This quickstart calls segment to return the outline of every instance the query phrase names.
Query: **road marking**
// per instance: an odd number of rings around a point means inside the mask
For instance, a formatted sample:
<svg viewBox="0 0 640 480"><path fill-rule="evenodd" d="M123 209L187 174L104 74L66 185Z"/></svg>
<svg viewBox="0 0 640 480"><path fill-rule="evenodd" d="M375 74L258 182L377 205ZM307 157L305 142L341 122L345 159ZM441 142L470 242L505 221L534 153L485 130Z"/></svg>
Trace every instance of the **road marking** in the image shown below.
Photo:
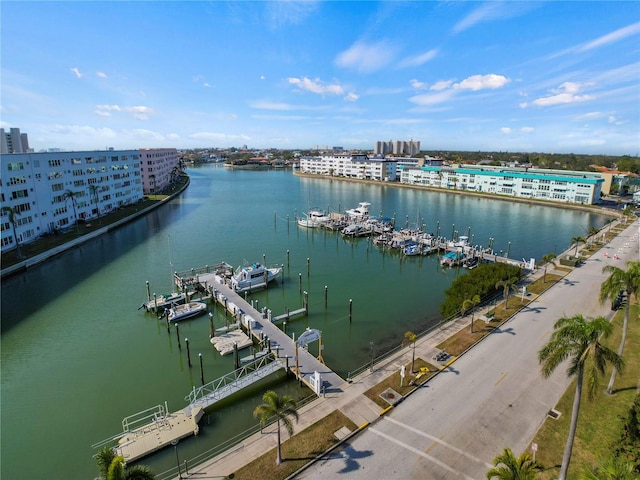
<svg viewBox="0 0 640 480"><path fill-rule="evenodd" d="M411 426L398 421L390 417L383 417L384 419L413 432L424 437L432 440L451 450L472 460L482 464L488 467L489 469L494 467L495 465L487 463L477 457L473 456L462 450L444 441L439 438L417 429Z"/></svg>
<svg viewBox="0 0 640 480"><path fill-rule="evenodd" d="M495 386L496 386L500 383L505 379L509 372L505 372L500 378L494 385Z"/></svg>
<svg viewBox="0 0 640 480"><path fill-rule="evenodd" d="M425 451L425 453L428 453L439 443L434 441Z"/></svg>
<svg viewBox="0 0 640 480"><path fill-rule="evenodd" d="M420 451L413 447L390 436L372 427L368 431L372 432L407 450L408 450L438 465L448 471L466 479L471 480L476 480L454 469L448 465L433 457L427 454Z"/></svg>

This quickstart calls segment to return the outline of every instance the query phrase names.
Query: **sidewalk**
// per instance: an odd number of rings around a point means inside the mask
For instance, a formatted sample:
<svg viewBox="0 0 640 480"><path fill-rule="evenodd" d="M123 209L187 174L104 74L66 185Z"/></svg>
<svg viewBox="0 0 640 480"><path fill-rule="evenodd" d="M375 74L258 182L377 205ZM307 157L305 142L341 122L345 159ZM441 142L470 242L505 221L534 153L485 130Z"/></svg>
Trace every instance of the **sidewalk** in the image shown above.
<svg viewBox="0 0 640 480"><path fill-rule="evenodd" d="M299 420L294 427L298 433L336 410L340 411L362 429L379 418L386 412L364 395L366 391L379 383L411 361L412 349L406 348L399 351L394 355L374 365L373 373L367 370L341 386L342 392L325 394L299 410ZM262 433L256 433L229 450L199 465L189 469L189 476L200 478L224 478L264 454L276 447L275 424L264 428ZM436 329L416 342L415 356L430 361L434 354L439 351L436 346L470 324L470 317L461 317ZM621 250L625 247L624 239L619 237L638 232L638 222L634 221L626 226L624 231L602 248L613 248ZM530 274L523 283L528 284L543 276L544 269L540 268ZM489 305L478 310L475 314L477 319L495 306ZM572 247L558 256L559 257L573 252L576 247ZM549 268L547 273L553 273L553 268ZM625 267L621 259L620 268ZM595 255L602 255L599 250ZM286 433L282 441L287 439Z"/></svg>

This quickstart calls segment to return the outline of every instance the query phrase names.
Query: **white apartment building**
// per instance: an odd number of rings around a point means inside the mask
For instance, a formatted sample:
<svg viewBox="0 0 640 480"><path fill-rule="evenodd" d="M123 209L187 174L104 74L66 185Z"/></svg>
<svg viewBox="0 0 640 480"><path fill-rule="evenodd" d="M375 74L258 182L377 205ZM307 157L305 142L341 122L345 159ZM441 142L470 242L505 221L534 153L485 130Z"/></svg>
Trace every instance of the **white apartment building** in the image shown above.
<svg viewBox="0 0 640 480"><path fill-rule="evenodd" d="M139 149L119 151L100 151L27 153L0 155L0 195L2 206L14 208L17 240L20 244L31 242L42 235L69 228L76 223L76 219L88 221L122 206L135 203L143 198ZM1 251L15 249L14 231L7 212L2 210L1 223Z"/></svg>
<svg viewBox="0 0 640 480"><path fill-rule="evenodd" d="M420 168L400 168L400 182L406 184L432 186L441 188L473 191L512 196L522 198L541 199L565 203L594 204L600 202L603 180L599 173L526 168L461 165L459 167L433 166L424 166Z"/></svg>
<svg viewBox="0 0 640 480"><path fill-rule="evenodd" d="M139 152L140 156L141 174L143 189L144 194L152 194L160 192L174 181L179 171L179 157L176 149L141 149Z"/></svg>
<svg viewBox="0 0 640 480"><path fill-rule="evenodd" d="M362 179L368 179L380 181L397 181L397 163L395 159L389 158L370 158L366 155L362 154L334 154L336 155L308 156L300 157L300 172L304 173L333 176Z"/></svg>

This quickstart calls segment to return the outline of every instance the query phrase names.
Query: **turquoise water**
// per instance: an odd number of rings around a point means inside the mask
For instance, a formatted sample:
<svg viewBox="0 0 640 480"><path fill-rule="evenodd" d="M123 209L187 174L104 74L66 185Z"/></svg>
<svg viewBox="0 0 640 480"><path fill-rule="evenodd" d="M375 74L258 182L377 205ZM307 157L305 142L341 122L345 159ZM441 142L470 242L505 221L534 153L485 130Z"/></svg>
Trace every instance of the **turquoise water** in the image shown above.
<svg viewBox="0 0 640 480"><path fill-rule="evenodd" d="M197 354L202 353L206 382L232 370L232 357L220 357L208 343L209 325L206 316L180 323L180 339L188 337L194 368L188 368L185 348L178 349L175 330L168 334L163 323L138 308L146 296L145 280L155 293L171 291L171 273L225 261L234 265L266 259L266 264L285 264L284 282L250 297L277 314L302 306L300 287L309 293L310 315L288 323L287 331L299 334L308 326L322 330L325 362L344 377L370 359L369 342L374 342L376 355L398 345L407 330L419 332L440 321L438 306L452 280L464 271L440 268L437 257L400 257L378 249L365 239L346 240L336 233L297 228L294 217L314 206L336 211L354 207L361 201L371 202L371 213L396 218L396 226L426 224L426 231L473 236L475 244L486 245L493 236L495 250L509 250L511 258L540 258L547 253L566 249L572 237L585 234L589 226L601 226L606 218L588 213L403 188L297 177L289 171L235 171L213 166L189 169L191 184L182 197L111 234L91 242L26 273L2 282L2 409L1 413L2 445L1 478L91 478L96 475L91 445L120 431L122 417L167 401L171 410L181 409L191 388L201 382ZM256 423L251 414L266 387L299 394L297 383L275 380L222 407L207 413L199 436L180 442L180 458L191 458ZM143 460L158 472L175 466L174 451L167 450ZM225 323L220 308L210 307L218 327ZM349 300L353 300L353 320L349 323ZM328 290L328 308L324 304L325 285Z"/></svg>

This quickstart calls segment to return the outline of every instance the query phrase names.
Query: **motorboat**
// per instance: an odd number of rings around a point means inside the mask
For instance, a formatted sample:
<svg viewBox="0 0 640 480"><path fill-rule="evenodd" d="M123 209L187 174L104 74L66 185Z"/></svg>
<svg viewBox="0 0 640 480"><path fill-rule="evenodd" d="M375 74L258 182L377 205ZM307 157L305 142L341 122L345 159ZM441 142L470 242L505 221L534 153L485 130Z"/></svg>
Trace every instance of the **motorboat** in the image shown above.
<svg viewBox="0 0 640 480"><path fill-rule="evenodd" d="M462 260L464 259L465 255L460 251L453 251L446 253L443 257L441 261L441 266L452 266L459 265Z"/></svg>
<svg viewBox="0 0 640 480"><path fill-rule="evenodd" d="M302 227L311 228L319 227L330 220L330 216L324 210L318 209L312 209L304 215L305 217L297 220L298 225Z"/></svg>
<svg viewBox="0 0 640 480"><path fill-rule="evenodd" d="M348 225L341 230L341 234L344 236L359 237L367 234L367 232L364 228L362 224L357 223L353 223Z"/></svg>
<svg viewBox="0 0 640 480"><path fill-rule="evenodd" d="M169 294L154 295L154 298L149 300L141 305L138 309L144 308L148 312L161 312L173 305L181 304L186 301L186 297L185 293L167 293Z"/></svg>
<svg viewBox="0 0 640 480"><path fill-rule="evenodd" d="M351 218L362 219L369 216L369 206L372 205L368 202L360 202L356 208L346 210L346 214Z"/></svg>
<svg viewBox="0 0 640 480"><path fill-rule="evenodd" d="M421 255L422 253L422 246L417 243L414 242L404 246L403 250L403 254L407 256L412 256Z"/></svg>
<svg viewBox="0 0 640 480"><path fill-rule="evenodd" d="M203 313L207 310L207 306L205 303L197 301L192 301L185 304L172 306L168 311L168 318L167 316L169 322L175 322L189 318L199 315Z"/></svg>
<svg viewBox="0 0 640 480"><path fill-rule="evenodd" d="M240 293L247 292L261 288L266 288L267 284L272 281L275 280L282 270L282 267L276 267L268 268L259 263L252 263L254 264L243 266L238 268L231 279L231 284L234 290Z"/></svg>

